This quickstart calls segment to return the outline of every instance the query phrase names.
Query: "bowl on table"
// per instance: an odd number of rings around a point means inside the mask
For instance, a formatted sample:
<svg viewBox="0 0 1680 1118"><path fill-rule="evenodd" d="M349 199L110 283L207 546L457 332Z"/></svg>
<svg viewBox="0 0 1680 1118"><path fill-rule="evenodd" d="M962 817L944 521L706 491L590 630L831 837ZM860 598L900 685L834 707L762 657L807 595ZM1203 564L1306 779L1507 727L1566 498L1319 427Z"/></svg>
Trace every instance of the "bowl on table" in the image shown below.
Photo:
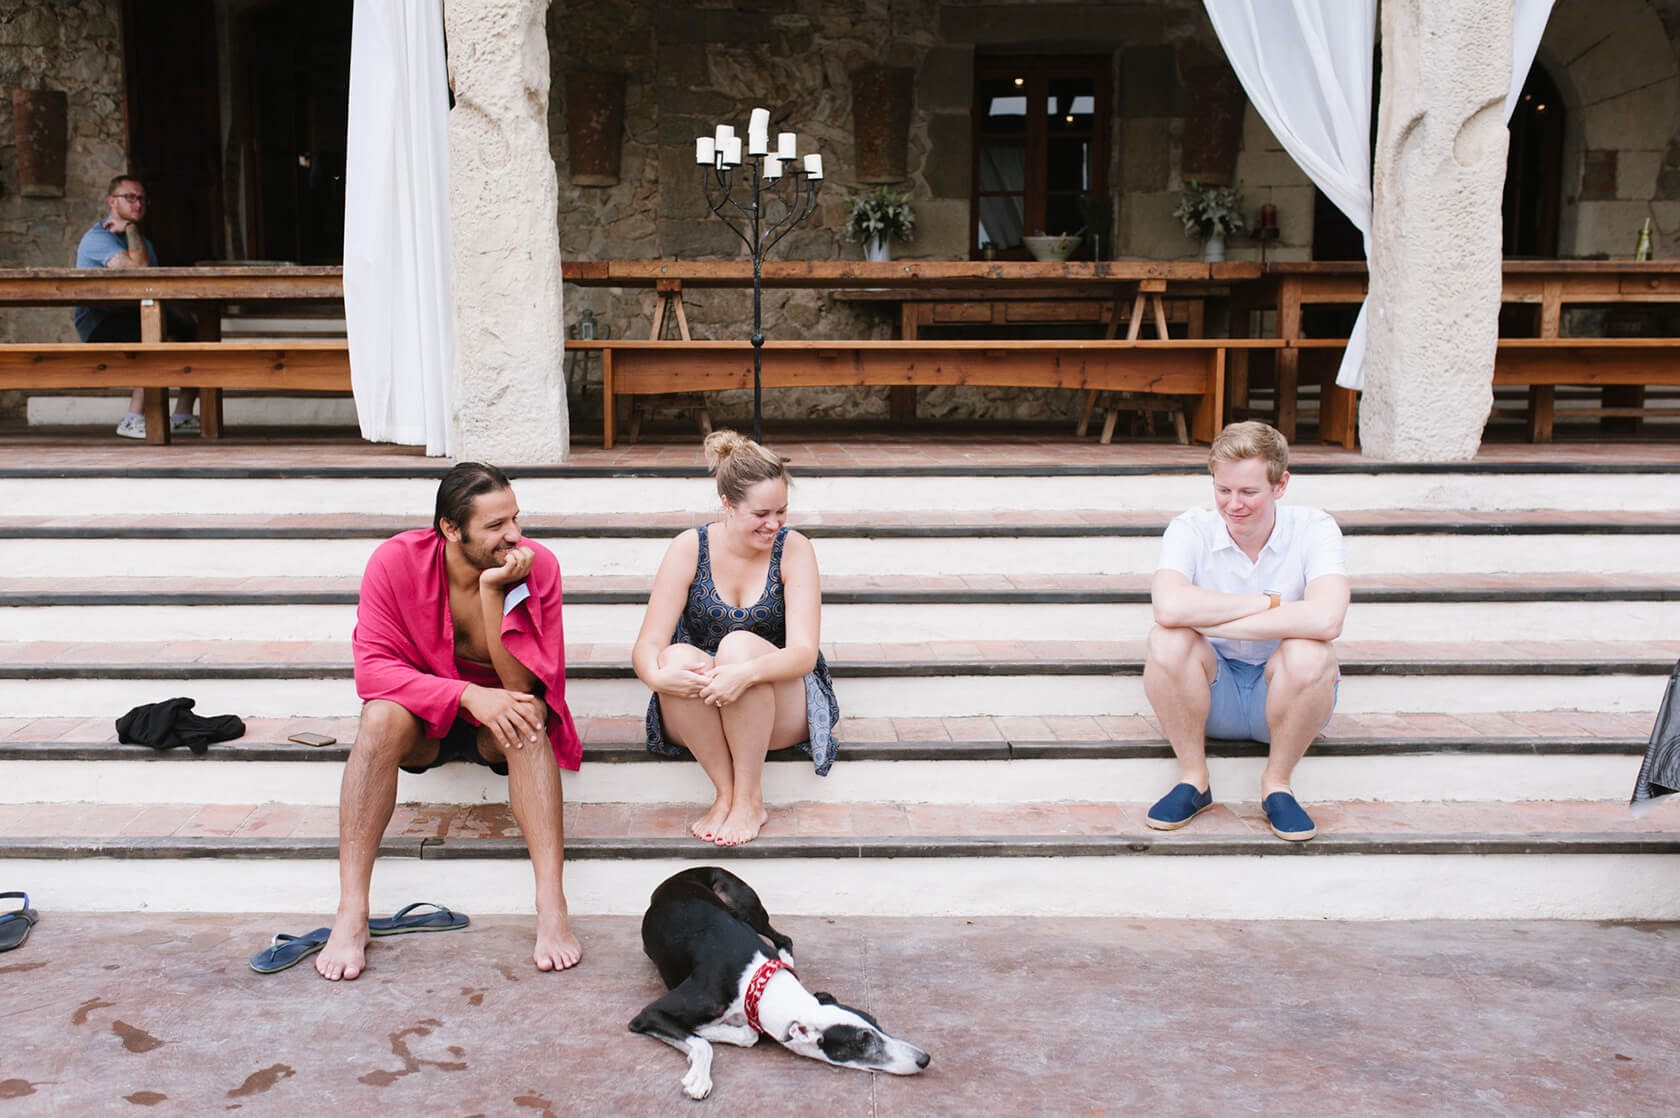
<svg viewBox="0 0 1680 1118"><path fill-rule="evenodd" d="M1082 245L1082 237L1077 235L1064 235L1056 236L1036 235L1023 237L1023 242L1034 259L1041 262L1064 262Z"/></svg>

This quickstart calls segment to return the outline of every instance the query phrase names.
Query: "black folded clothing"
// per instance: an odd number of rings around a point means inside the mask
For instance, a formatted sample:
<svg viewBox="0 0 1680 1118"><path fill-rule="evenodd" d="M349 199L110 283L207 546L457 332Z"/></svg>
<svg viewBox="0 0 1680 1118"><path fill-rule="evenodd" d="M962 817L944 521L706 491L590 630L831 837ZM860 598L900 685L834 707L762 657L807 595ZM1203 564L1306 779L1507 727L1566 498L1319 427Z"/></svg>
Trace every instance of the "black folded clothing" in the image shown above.
<svg viewBox="0 0 1680 1118"><path fill-rule="evenodd" d="M246 731L243 721L236 715L202 716L191 713L195 700L188 697L177 697L166 701L138 706L116 720L119 742L145 745L162 750L184 745L196 754L206 753L209 743L239 738Z"/></svg>

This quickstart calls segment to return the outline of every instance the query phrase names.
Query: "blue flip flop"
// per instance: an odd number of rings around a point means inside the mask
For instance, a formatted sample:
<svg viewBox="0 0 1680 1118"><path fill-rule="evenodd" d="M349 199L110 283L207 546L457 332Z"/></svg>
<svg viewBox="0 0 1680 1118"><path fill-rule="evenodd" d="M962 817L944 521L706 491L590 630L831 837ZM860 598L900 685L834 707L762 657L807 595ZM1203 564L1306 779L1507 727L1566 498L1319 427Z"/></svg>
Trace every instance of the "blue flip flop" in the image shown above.
<svg viewBox="0 0 1680 1118"><path fill-rule="evenodd" d="M451 931L466 927L471 922L467 916L453 911L446 907L428 902L417 902L406 906L390 917L373 918L368 921L370 936L378 937L417 932L432 932ZM427 912L416 912L417 909L432 909Z"/></svg>
<svg viewBox="0 0 1680 1118"><path fill-rule="evenodd" d="M326 944L330 935L330 927L321 927L302 936L294 936L282 933L274 936L270 946L252 956L249 961L251 969L263 974L272 974L288 969L304 959L320 951Z"/></svg>
<svg viewBox="0 0 1680 1118"><path fill-rule="evenodd" d="M0 914L0 952L9 951L21 946L27 939L40 915L29 906L29 898L25 891L0 892L0 900L16 899L22 902L17 909Z"/></svg>

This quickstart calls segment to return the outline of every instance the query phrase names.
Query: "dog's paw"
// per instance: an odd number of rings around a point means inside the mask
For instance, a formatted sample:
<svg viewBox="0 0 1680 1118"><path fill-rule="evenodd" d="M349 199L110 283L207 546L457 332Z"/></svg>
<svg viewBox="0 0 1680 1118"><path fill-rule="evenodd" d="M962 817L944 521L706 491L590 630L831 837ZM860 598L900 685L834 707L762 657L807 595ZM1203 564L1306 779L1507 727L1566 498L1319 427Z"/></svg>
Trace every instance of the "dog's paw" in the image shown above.
<svg viewBox="0 0 1680 1118"><path fill-rule="evenodd" d="M795 964L793 954L789 948L779 948L778 955L783 963L789 967L793 967Z"/></svg>
<svg viewBox="0 0 1680 1118"><path fill-rule="evenodd" d="M695 1067L691 1067L688 1073L683 1077L682 1086L685 1094L690 1098L696 1100L702 1100L709 1096L712 1088L712 1084L708 1070Z"/></svg>

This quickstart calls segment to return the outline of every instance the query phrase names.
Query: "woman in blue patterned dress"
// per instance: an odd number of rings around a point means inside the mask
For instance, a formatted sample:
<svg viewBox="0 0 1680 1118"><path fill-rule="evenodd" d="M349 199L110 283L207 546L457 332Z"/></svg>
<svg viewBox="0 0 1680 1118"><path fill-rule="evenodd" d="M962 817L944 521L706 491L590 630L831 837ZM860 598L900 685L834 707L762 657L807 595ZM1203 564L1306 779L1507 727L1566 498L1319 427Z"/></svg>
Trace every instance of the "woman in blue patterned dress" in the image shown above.
<svg viewBox="0 0 1680 1118"><path fill-rule="evenodd" d="M720 430L707 437L704 448L722 503L722 518L674 538L660 566L631 659L637 676L654 691L647 714L647 747L652 751L677 756L686 748L699 762L717 792L709 810L690 828L695 837L721 845L739 845L755 838L767 817L763 804L762 777L767 750L797 746L810 753L819 774L825 774L835 755L833 728L839 714L828 670L819 650L821 601L818 568L809 539L785 526L789 475L779 457L734 432Z"/></svg>

